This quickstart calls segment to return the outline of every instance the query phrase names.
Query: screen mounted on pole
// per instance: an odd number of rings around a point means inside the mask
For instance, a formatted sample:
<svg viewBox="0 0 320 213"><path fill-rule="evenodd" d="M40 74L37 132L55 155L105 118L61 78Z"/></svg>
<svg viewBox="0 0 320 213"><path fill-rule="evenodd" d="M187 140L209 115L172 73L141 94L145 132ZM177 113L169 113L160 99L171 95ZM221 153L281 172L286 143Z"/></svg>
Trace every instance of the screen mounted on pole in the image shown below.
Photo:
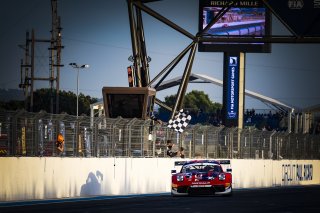
<svg viewBox="0 0 320 213"><path fill-rule="evenodd" d="M200 32L209 24L212 19L216 19L220 11L224 8L227 8L231 3L232 6L222 17L218 19L214 25L210 27L202 37L220 38L233 38L242 37L251 38L268 36L270 35L271 21L271 17L269 11L260 0L241 0L237 1L233 0L199 0L199 30ZM257 53L262 52L262 53L271 52L270 43L259 43L251 42L253 43L219 42L199 42L199 52L253 52Z"/></svg>
<svg viewBox="0 0 320 213"><path fill-rule="evenodd" d="M123 118L132 118L147 119L152 112L156 92L155 89L147 87L103 87L102 92L104 102L105 116L109 118L116 118L120 116Z"/></svg>

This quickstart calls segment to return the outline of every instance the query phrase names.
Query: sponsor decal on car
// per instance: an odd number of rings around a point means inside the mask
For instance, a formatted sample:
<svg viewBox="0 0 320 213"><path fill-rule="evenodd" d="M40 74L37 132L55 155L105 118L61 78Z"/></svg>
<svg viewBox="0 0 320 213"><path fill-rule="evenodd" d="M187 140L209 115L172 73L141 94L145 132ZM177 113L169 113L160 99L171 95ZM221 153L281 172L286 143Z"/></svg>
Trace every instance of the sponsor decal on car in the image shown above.
<svg viewBox="0 0 320 213"><path fill-rule="evenodd" d="M209 180L208 182L192 182L192 185L203 185L210 184Z"/></svg>

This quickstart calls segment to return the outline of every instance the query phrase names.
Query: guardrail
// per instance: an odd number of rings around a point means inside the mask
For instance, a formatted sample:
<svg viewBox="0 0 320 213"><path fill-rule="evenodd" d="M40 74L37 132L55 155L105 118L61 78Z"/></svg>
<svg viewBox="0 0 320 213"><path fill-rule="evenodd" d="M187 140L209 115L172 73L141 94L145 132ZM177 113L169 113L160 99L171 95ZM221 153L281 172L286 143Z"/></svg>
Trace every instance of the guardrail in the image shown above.
<svg viewBox="0 0 320 213"><path fill-rule="evenodd" d="M252 129L243 129L198 125L189 125L181 135L164 125L157 124L153 125L151 120L128 119L119 118L113 119L103 117L73 116L66 114L50 114L45 112L33 113L22 111L0 111L0 156L49 156L72 157L168 157L166 153L166 140L171 139L174 144L174 151L183 146L185 158L214 158L247 159L320 159L320 135L300 134ZM64 137L63 152L59 152L56 146L57 136L60 132Z"/></svg>

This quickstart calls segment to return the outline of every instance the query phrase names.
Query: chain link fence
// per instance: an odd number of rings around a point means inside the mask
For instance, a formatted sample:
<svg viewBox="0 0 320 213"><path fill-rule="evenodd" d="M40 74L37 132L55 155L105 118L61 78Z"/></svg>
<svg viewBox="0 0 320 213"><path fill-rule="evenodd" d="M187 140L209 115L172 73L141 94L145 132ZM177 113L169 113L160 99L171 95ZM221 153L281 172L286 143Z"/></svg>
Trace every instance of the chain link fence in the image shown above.
<svg viewBox="0 0 320 213"><path fill-rule="evenodd" d="M81 116L77 117L66 114L50 114L45 112L33 113L22 111L0 111L0 156L46 156L69 157L167 157L166 150L166 143L169 139L173 141L175 152L183 146L185 158L217 158L240 159L320 159L320 135L300 134L271 131L263 131L251 128L247 129L228 128L202 125L190 125L180 134L162 124L156 124L152 125L153 121L149 120L132 119L96 117ZM59 152L56 146L57 136L60 132L65 139L63 152Z"/></svg>

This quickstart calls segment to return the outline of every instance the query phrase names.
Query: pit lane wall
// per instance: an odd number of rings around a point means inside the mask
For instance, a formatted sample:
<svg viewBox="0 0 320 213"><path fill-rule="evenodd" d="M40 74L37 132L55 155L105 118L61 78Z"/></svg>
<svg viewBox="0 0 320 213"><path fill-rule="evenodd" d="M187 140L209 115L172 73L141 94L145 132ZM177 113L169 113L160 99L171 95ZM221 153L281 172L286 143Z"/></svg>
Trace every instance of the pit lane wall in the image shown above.
<svg viewBox="0 0 320 213"><path fill-rule="evenodd" d="M182 159L168 158L70 158L48 157L0 157L0 202L7 201L27 200L36 199L48 199L72 197L100 195L117 195L140 194L161 193L170 192L171 182L171 170L175 169L174 162ZM233 188L244 188L269 187L291 185L303 185L320 184L320 160L283 160L279 161L265 160L232 159L231 163L233 178Z"/></svg>

